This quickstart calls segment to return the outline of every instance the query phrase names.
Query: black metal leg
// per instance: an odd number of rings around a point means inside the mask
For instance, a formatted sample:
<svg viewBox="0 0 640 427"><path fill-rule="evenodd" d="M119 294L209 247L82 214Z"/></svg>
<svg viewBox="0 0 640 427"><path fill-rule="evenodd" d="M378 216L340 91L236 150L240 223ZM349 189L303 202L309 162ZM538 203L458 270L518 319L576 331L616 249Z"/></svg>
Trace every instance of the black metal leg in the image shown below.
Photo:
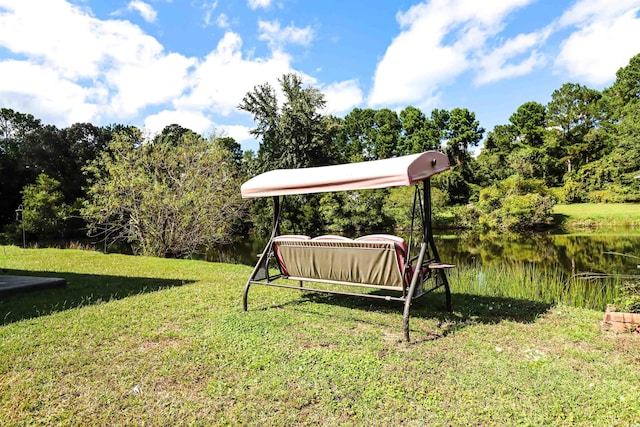
<svg viewBox="0 0 640 427"><path fill-rule="evenodd" d="M444 270L438 270L437 274L442 285L443 285L445 289L446 307L447 312L452 312L451 292L449 284L448 279Z"/></svg>
<svg viewBox="0 0 640 427"><path fill-rule="evenodd" d="M247 283L244 289L243 296L243 311L248 311L248 294L252 278Z"/></svg>
<svg viewBox="0 0 640 427"><path fill-rule="evenodd" d="M248 294L250 287L251 283L256 280L261 280L269 278L268 264L270 257L270 253L272 250L273 240L273 236L267 244L261 255L248 280L245 286L243 294L243 311L248 311Z"/></svg>
<svg viewBox="0 0 640 427"><path fill-rule="evenodd" d="M427 247L426 243L422 243L420 253L416 265L416 267L406 298L403 316L403 328L405 341L410 342L409 321L410 309L417 284L419 279L422 274L422 265L426 251Z"/></svg>

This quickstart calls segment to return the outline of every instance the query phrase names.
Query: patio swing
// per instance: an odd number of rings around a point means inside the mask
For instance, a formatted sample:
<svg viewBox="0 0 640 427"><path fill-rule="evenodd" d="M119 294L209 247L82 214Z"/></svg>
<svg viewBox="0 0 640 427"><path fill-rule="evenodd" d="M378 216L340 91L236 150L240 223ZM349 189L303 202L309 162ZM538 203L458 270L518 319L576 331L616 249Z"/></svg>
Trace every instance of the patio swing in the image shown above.
<svg viewBox="0 0 640 427"><path fill-rule="evenodd" d="M444 287L447 311L451 311L451 293L445 270L455 266L441 262L434 240L432 227L430 177L450 168L447 156L438 152L431 151L422 153L382 160L312 168L275 170L261 174L245 182L241 188L242 198L273 197L273 226L269 240L244 288L243 309L248 311L248 293L252 284L403 302L404 306L403 327L405 341L409 341L409 314L412 301L439 288ZM402 237L384 234L374 234L352 239L341 236L326 236L278 235L286 195L383 188L415 185L410 232L408 244ZM357 293L307 287L304 282L375 288L377 293ZM416 218L420 221L419 252L412 256ZM297 286L275 281L285 279L300 282ZM424 285L430 278L434 283L428 288Z"/></svg>

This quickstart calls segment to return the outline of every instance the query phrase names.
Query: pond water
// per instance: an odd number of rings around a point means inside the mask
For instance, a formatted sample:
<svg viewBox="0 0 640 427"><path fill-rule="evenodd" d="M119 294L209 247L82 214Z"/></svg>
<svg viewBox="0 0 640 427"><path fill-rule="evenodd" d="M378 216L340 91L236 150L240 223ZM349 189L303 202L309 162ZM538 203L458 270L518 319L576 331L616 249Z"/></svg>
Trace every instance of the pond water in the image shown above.
<svg viewBox="0 0 640 427"><path fill-rule="evenodd" d="M508 263L531 263L541 267L558 267L570 276L586 272L622 275L640 275L640 232L618 231L614 233L602 234L585 234L581 235L565 234L534 233L527 235L491 233L487 234L471 233L436 235L435 239L441 260L455 264L494 265ZM232 245L221 246L207 254L206 259L210 261L254 265L257 260L257 254L261 253L266 243L265 238L247 238Z"/></svg>

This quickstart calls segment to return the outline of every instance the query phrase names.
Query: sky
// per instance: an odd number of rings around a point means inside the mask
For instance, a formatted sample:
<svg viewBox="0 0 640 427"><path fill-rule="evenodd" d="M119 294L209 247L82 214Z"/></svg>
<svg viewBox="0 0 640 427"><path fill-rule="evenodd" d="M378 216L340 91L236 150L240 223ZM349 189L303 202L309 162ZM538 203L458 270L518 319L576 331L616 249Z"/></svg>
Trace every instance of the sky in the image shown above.
<svg viewBox="0 0 640 427"><path fill-rule="evenodd" d="M44 123L64 127L82 121L104 126L115 123L139 126L150 136L175 123L207 136L213 132L233 137L246 149L258 149L258 143L248 132L254 125L252 116L236 109L245 94L259 84L269 83L276 88L283 73L294 72L326 95L326 113L343 117L354 108L390 108L399 112L411 104L429 115L432 109L469 108L487 131L504 122L526 101L549 102L552 92L569 81L600 90L613 84L616 71L640 51L640 0L430 0L426 1L392 0L0 0L0 106L33 115Z"/></svg>

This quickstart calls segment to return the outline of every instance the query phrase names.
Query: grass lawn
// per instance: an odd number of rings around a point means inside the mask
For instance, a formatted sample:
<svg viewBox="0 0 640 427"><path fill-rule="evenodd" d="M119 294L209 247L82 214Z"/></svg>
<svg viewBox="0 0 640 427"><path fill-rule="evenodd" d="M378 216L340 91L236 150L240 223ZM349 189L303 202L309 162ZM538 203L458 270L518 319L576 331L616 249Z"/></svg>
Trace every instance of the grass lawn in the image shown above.
<svg viewBox="0 0 640 427"><path fill-rule="evenodd" d="M575 229L609 227L611 228L620 227L640 228L640 204L635 203L577 203L579 204L559 205L555 206L553 212L559 222L565 227L570 230Z"/></svg>
<svg viewBox="0 0 640 427"><path fill-rule="evenodd" d="M601 327L602 312L510 298L493 298L461 293L453 282L454 314L443 312L444 299L441 294L427 296L413 307L411 322L412 343L402 343L402 308L397 304L334 296L319 296L258 286L251 289L248 313L241 311L241 292L251 269L245 266L127 256L75 250L25 249L0 246L0 266L5 273L49 275L67 278L69 287L14 295L0 301L0 425L255 425L259 426L318 425L390 426L395 425L540 425L627 426L640 421L640 334L616 334Z"/></svg>

